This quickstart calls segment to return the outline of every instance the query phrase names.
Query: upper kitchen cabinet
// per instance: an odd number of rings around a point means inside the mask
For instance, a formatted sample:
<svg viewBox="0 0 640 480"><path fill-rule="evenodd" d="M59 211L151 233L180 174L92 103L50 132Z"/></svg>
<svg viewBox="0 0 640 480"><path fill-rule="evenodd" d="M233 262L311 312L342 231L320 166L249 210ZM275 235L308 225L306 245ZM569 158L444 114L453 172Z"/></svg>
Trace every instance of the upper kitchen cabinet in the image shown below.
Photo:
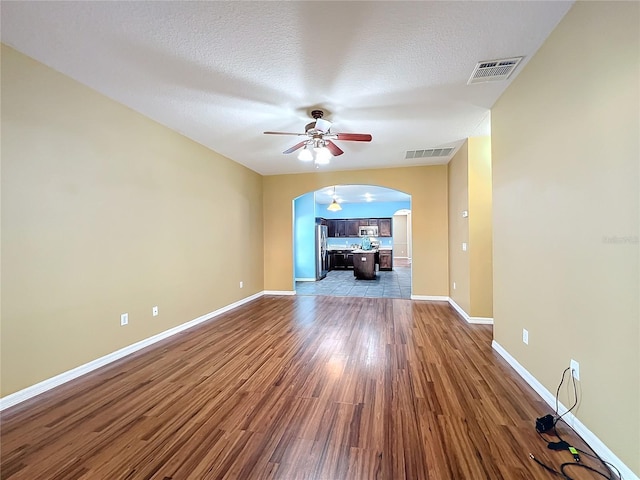
<svg viewBox="0 0 640 480"><path fill-rule="evenodd" d="M379 236L382 237L391 237L392 235L392 227L391 225L392 219L388 218L380 218L382 219L378 219L379 232Z"/></svg>
<svg viewBox="0 0 640 480"><path fill-rule="evenodd" d="M331 219L327 220L328 232L328 237L332 238L345 237L359 237L359 226L378 226L379 232L379 237L392 237L392 218L358 218L356 219Z"/></svg>
<svg viewBox="0 0 640 480"><path fill-rule="evenodd" d="M329 238L344 237L348 236L347 233L347 220L343 219L327 219L328 235ZM357 231L356 234L357 237Z"/></svg>
<svg viewBox="0 0 640 480"><path fill-rule="evenodd" d="M358 237L359 231L359 220L357 219L353 219L349 220L346 220L346 236L351 237Z"/></svg>
<svg viewBox="0 0 640 480"><path fill-rule="evenodd" d="M336 237L336 232L337 220L329 219L327 221L328 233L327 231L328 237L332 238Z"/></svg>

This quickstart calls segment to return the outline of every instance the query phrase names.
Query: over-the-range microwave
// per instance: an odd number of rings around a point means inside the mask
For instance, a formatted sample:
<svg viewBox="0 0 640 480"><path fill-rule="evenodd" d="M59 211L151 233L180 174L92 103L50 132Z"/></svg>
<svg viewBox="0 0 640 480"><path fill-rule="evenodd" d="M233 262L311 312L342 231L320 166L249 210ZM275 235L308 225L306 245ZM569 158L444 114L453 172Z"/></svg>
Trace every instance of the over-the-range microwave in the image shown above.
<svg viewBox="0 0 640 480"><path fill-rule="evenodd" d="M359 229L359 237L378 237L378 226L360 226Z"/></svg>

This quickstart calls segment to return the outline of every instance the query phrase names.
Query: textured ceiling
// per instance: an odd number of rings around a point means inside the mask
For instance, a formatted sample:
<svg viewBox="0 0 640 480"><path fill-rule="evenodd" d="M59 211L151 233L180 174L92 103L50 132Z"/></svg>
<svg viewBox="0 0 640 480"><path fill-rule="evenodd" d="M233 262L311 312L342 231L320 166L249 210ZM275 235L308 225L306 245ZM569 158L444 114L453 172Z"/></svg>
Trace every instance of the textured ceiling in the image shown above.
<svg viewBox="0 0 640 480"><path fill-rule="evenodd" d="M311 107L323 107L336 133L371 133L372 143L335 141L346 152L321 170L338 170L446 163L451 157L404 159L407 150L460 146L466 137L489 133L489 110L571 6L571 2L550 1L488 2L481 1L395 2L205 2L123 2L111 1L51 2L1 1L1 41L162 124L264 175L314 171L314 165L297 161L296 154L282 155L282 151L299 142L300 137L263 135L262 131L304 132ZM467 85L467 81L478 61L517 56L526 57L508 81Z"/></svg>
<svg viewBox="0 0 640 480"><path fill-rule="evenodd" d="M335 196L337 203L357 203L380 202L403 202L411 201L411 196L402 192L388 188L370 185L336 185L335 187L325 188L315 192L315 201L319 204L330 204Z"/></svg>

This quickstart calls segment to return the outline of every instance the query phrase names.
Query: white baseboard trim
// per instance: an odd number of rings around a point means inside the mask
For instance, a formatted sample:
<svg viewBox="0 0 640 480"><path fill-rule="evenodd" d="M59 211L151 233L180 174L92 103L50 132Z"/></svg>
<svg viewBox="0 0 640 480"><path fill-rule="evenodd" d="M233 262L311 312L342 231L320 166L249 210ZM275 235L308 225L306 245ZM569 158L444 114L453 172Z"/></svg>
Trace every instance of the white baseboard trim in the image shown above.
<svg viewBox="0 0 640 480"><path fill-rule="evenodd" d="M620 472L625 480L640 480L640 478L615 455L610 449L575 416L571 413L565 413L569 409L559 402L559 413L564 415L564 419L594 450L601 458L615 466ZM511 355L500 345L493 339L492 347L538 394L552 409L555 409L555 395L548 390Z"/></svg>
<svg viewBox="0 0 640 480"><path fill-rule="evenodd" d="M444 302L448 301L448 297L446 296L435 296L415 295L411 295L411 300L416 300L437 301L444 301Z"/></svg>
<svg viewBox="0 0 640 480"><path fill-rule="evenodd" d="M292 295L296 295L296 291L289 291L271 290L266 290L262 292L265 295Z"/></svg>
<svg viewBox="0 0 640 480"><path fill-rule="evenodd" d="M317 278L313 277L304 277L302 278L295 278L295 281L298 282L315 282Z"/></svg>
<svg viewBox="0 0 640 480"><path fill-rule="evenodd" d="M471 324L486 324L493 325L493 318L481 317L471 317L452 299L448 296L448 302L457 312L464 320Z"/></svg>
<svg viewBox="0 0 640 480"><path fill-rule="evenodd" d="M473 324L479 324L492 325L495 323L494 322L493 318L487 317L469 317L468 323Z"/></svg>
<svg viewBox="0 0 640 480"><path fill-rule="evenodd" d="M94 360L14 393L0 398L0 411L15 405L54 388L126 356L178 333L227 312L262 296L262 291L214 311L203 315L195 319L162 332Z"/></svg>

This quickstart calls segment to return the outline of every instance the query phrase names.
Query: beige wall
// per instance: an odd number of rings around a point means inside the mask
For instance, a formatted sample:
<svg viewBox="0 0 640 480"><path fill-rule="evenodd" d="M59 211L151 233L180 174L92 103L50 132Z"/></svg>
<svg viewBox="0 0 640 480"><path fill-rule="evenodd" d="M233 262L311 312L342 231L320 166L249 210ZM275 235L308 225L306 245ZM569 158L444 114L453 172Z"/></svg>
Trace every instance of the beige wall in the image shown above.
<svg viewBox="0 0 640 480"><path fill-rule="evenodd" d="M491 137L470 137L468 141L469 152L468 175L468 189L469 209L468 226L469 242L470 308L468 312L471 317L493 318L493 298L492 213L491 158Z"/></svg>
<svg viewBox="0 0 640 480"><path fill-rule="evenodd" d="M640 184L639 112L640 98L640 4L636 2L577 2L492 110L494 237L494 339L549 390L554 393L564 368L569 366L571 357L580 362L580 405L575 415L638 475L640 475L640 281L639 256ZM529 346L522 342L522 328L529 330ZM563 389L562 400L569 405Z"/></svg>
<svg viewBox="0 0 640 480"><path fill-rule="evenodd" d="M413 295L448 296L447 197L447 166L438 166L349 171L288 175L264 176L265 290L293 291L292 248L292 200L302 194L335 184L364 184L377 185L400 190L413 196L411 201L413 238L412 289Z"/></svg>
<svg viewBox="0 0 640 480"><path fill-rule="evenodd" d="M468 315L471 309L470 302L470 270L469 251L462 251L462 243L469 243L469 227L468 218L463 218L462 212L469 210L468 179L468 168L469 156L467 139L448 164L449 200L449 269L450 283L449 288L450 296ZM455 281L455 290L453 285Z"/></svg>
<svg viewBox="0 0 640 480"><path fill-rule="evenodd" d="M2 396L7 395L263 290L262 209L262 177L255 173L167 129L3 45L2 50L2 339ZM121 313L129 312L129 325L121 328L119 323ZM159 306L159 317L150 315L153 305Z"/></svg>
<svg viewBox="0 0 640 480"><path fill-rule="evenodd" d="M393 215L393 226L392 230L393 234L393 257L397 257L408 258L408 236L407 238L408 228L407 221L409 217L403 214L404 215Z"/></svg>
<svg viewBox="0 0 640 480"><path fill-rule="evenodd" d="M471 137L462 146L448 164L449 198L449 253L450 298L471 317L491 318L493 314L492 243L491 198L491 143L489 137ZM468 246L466 252L462 248L463 242ZM468 217L463 217L464 210L468 213Z"/></svg>

